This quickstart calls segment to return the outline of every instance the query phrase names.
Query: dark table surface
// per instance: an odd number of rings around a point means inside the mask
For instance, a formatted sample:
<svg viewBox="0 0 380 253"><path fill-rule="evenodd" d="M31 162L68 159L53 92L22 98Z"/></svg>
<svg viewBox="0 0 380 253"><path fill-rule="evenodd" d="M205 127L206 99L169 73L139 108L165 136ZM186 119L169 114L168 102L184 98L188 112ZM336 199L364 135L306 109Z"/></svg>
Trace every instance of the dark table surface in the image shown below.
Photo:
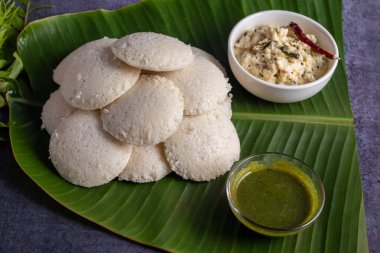
<svg viewBox="0 0 380 253"><path fill-rule="evenodd" d="M137 244L114 234L72 213L56 202L35 185L18 167L13 158L8 142L0 144L0 252L154 252L155 250ZM359 0L343 0L344 46L349 84L350 96L354 117L364 194L364 201L366 213L367 228L370 252L375 253L380 246L380 154L380 122L379 118L380 108L380 40L380 1L376 0L365 1ZM102 8L109 9L115 9L139 0L78 0L74 1L64 0L43 0L38 2L39 5L55 5L54 9L42 10L31 15L31 20L58 14ZM1 112L4 117L4 109Z"/></svg>

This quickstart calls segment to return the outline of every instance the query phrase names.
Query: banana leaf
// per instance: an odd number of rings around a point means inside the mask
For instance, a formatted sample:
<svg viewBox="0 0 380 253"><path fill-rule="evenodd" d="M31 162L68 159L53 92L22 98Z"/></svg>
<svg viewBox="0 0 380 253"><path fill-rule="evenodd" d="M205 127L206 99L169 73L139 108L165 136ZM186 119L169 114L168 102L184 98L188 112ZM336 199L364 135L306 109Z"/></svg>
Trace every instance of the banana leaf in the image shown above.
<svg viewBox="0 0 380 253"><path fill-rule="evenodd" d="M14 155L20 166L31 179L48 194L65 207L85 218L113 232L129 239L167 251L188 252L368 252L363 200L355 134L343 58L330 82L319 94L303 102L288 104L276 104L261 100L245 91L233 77L227 67L233 90L233 120L241 142L241 158L253 153L269 151L286 153L306 162L320 175L324 183L327 197L324 209L318 220L308 229L296 235L282 238L273 238L261 236L247 229L236 220L229 208L225 193L226 175L207 183L197 183L184 180L173 174L155 183L138 184L113 181L105 185L89 189L75 186L62 179L55 170L49 159L48 149L49 135L40 129L41 123L40 116L41 108L14 101L10 105L10 119L17 122L9 131ZM113 11L101 10L57 16L36 21L27 26L18 39L18 51L30 78L30 87L33 92L33 104L44 103L52 92L58 88L52 80L52 71L67 54L86 42L104 37L121 37L127 34L140 31L152 31L169 35L210 52L227 68L226 50L228 34L235 23L245 16L258 11L272 9L283 9L298 12L314 19L327 28L336 40L343 57L342 15L342 0L147 0Z"/></svg>

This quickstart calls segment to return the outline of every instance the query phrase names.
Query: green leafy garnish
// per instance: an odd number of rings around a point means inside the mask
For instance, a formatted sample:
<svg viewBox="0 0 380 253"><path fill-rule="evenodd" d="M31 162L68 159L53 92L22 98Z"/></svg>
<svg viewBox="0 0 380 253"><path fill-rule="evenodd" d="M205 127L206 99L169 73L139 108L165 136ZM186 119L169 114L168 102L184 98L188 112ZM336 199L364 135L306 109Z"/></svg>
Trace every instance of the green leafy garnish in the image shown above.
<svg viewBox="0 0 380 253"><path fill-rule="evenodd" d="M5 92L4 88L8 87L5 82L3 78L9 78L16 79L22 69L22 64L18 56L15 56L16 52L16 42L17 36L24 26L23 17L24 19L25 14L24 10L17 6L16 6L14 1L4 0L0 0L0 78L3 80L0 80L0 89L1 93Z"/></svg>
<svg viewBox="0 0 380 253"><path fill-rule="evenodd" d="M290 49L286 47L281 47L280 49L286 56L298 59L300 55L299 54L299 53L292 51L288 50Z"/></svg>
<svg viewBox="0 0 380 253"><path fill-rule="evenodd" d="M271 43L273 41L270 40L262 44L262 49L264 49L268 47Z"/></svg>
<svg viewBox="0 0 380 253"><path fill-rule="evenodd" d="M39 0L19 0L18 2L20 6L16 5L16 1L8 0L0 0L0 91L2 98L0 101L0 107L5 106L5 94L9 92L13 93L13 95L19 95L17 92L18 83L17 79L23 69L23 65L21 60L17 53L16 43L18 35L28 22L28 18L30 13L36 10L44 8L50 8L53 6L32 6L32 2L36 2Z"/></svg>
<svg viewBox="0 0 380 253"><path fill-rule="evenodd" d="M35 11L40 9L53 8L53 6L47 5L32 6L31 3L33 2L37 2L41 0L18 0L18 2L22 4L25 8L26 12L25 10L24 20L24 24L27 24L28 22L29 14Z"/></svg>
<svg viewBox="0 0 380 253"><path fill-rule="evenodd" d="M32 2L36 2L39 0L17 0L18 6L15 0L0 0L0 108L6 106L9 99L8 94L17 97L22 96L19 86L19 80L18 79L23 70L23 64L17 52L16 44L18 35L27 24L29 15L33 11L44 8L50 8L53 6L32 6ZM0 127L9 127L13 124L0 122Z"/></svg>
<svg viewBox="0 0 380 253"><path fill-rule="evenodd" d="M0 128L4 128L5 126L5 128L10 127L16 124L15 123L14 121L10 121L7 123L0 122Z"/></svg>
<svg viewBox="0 0 380 253"><path fill-rule="evenodd" d="M265 39L261 41L260 42L252 48L256 51L258 51L263 50L268 47L271 43L272 41L268 39Z"/></svg>

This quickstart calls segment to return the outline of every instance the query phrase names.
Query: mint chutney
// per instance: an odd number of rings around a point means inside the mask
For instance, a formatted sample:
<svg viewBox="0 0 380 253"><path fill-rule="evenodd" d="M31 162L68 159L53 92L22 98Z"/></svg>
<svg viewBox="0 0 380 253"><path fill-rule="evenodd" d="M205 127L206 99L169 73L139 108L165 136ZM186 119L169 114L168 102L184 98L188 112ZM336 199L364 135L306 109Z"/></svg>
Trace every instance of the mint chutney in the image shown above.
<svg viewBox="0 0 380 253"><path fill-rule="evenodd" d="M267 168L264 164L257 162L251 162L246 169L242 171L237 183L235 196L237 207L244 216L258 225L276 229L284 229L299 226L309 219L314 214L317 198L316 190L309 177L298 169L294 170L294 167L290 170L291 165L286 162L280 161Z"/></svg>

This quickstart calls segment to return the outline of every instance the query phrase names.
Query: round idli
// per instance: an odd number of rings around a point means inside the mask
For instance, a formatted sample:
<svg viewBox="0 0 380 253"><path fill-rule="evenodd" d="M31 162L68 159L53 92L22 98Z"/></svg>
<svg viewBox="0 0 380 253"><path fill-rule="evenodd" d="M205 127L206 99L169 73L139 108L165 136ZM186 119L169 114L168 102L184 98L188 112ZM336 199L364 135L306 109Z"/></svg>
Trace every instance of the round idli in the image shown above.
<svg viewBox="0 0 380 253"><path fill-rule="evenodd" d="M70 63L73 59L73 56L76 54L71 53L63 59L53 71L53 80L56 84L61 85L62 82L63 84L64 76L64 75Z"/></svg>
<svg viewBox="0 0 380 253"><path fill-rule="evenodd" d="M181 125L177 132L164 142L165 155L173 171L185 179L190 179L196 181L207 181L212 180L230 170L233 163L239 159L240 149L239 139L233 124L227 117L216 117L210 113L197 116L191 117L184 117Z"/></svg>
<svg viewBox="0 0 380 253"><path fill-rule="evenodd" d="M61 120L69 116L78 109L73 107L65 101L59 90L57 90L51 94L49 99L47 100L42 109L41 120L42 118L42 124L41 128L46 130L51 135L55 129L59 126Z"/></svg>
<svg viewBox="0 0 380 253"><path fill-rule="evenodd" d="M232 109L231 105L232 101L232 96L230 93L222 102L218 103L217 107L212 111L213 114L217 116L221 116L231 119L232 115Z"/></svg>
<svg viewBox="0 0 380 253"><path fill-rule="evenodd" d="M170 166L166 160L164 153L163 144L161 143L154 146L134 146L130 159L126 167L123 171L118 177L119 180L123 180L130 181L138 183L142 183L158 181L167 175L171 172Z"/></svg>
<svg viewBox="0 0 380 253"><path fill-rule="evenodd" d="M175 85L179 88L183 95L185 104L184 107L184 115L196 115L208 112L214 109L218 103L222 102L226 97L231 88L230 84L221 71L212 63L204 57L196 57L190 65L181 70L161 73L160 75L172 80Z"/></svg>
<svg viewBox="0 0 380 253"><path fill-rule="evenodd" d="M118 176L123 170L127 164L132 151L132 146L126 143L123 143L115 139L102 129L98 111L82 111L78 110L70 116L63 120L53 133L50 140L49 151L51 160L60 175L69 182L73 184L85 187L91 187L101 185L107 183Z"/></svg>
<svg viewBox="0 0 380 253"><path fill-rule="evenodd" d="M163 77L152 75L142 75L139 79L136 85L131 88L128 92L113 103L102 110L101 118L103 123L103 128L116 138L122 141L125 141L132 145L145 146L155 145L163 141L172 135L178 129L183 117L184 101L180 90L169 80Z"/></svg>
<svg viewBox="0 0 380 253"><path fill-rule="evenodd" d="M175 38L161 34L150 32L140 32L128 35L114 42L111 48L115 56L129 65L142 69L154 71L171 71L183 68L191 63L194 57L190 46Z"/></svg>
<svg viewBox="0 0 380 253"><path fill-rule="evenodd" d="M218 117L225 117L229 119L233 118L232 117L232 94L228 94L228 97L227 95L224 101L218 103L216 107L211 111L206 114L209 114ZM199 115L194 115L196 116L185 116L188 117L196 117Z"/></svg>
<svg viewBox="0 0 380 253"><path fill-rule="evenodd" d="M227 77L227 73L224 67L223 66L214 56L203 50L192 46L192 50L195 57L203 57L207 59L214 64L221 70L225 77Z"/></svg>
<svg viewBox="0 0 380 253"><path fill-rule="evenodd" d="M97 40L86 43L73 51L64 58L57 66L53 71L53 78L54 82L60 85L64 82L64 77L69 67L73 64L77 62L80 62L80 58L83 53L84 49L85 50L91 49L91 47L98 43ZM101 40L108 40L107 36ZM112 39L113 41L116 39Z"/></svg>
<svg viewBox="0 0 380 253"><path fill-rule="evenodd" d="M117 40L113 39L103 38L86 44L77 49L68 56L69 61L63 60L62 65L66 69L61 71L59 65L55 73L57 73L56 80L61 82L61 92L65 100L74 107L86 110L92 110L102 108L114 101L122 95L135 84L140 74L140 70L136 68L129 66L115 57L109 47Z"/></svg>

